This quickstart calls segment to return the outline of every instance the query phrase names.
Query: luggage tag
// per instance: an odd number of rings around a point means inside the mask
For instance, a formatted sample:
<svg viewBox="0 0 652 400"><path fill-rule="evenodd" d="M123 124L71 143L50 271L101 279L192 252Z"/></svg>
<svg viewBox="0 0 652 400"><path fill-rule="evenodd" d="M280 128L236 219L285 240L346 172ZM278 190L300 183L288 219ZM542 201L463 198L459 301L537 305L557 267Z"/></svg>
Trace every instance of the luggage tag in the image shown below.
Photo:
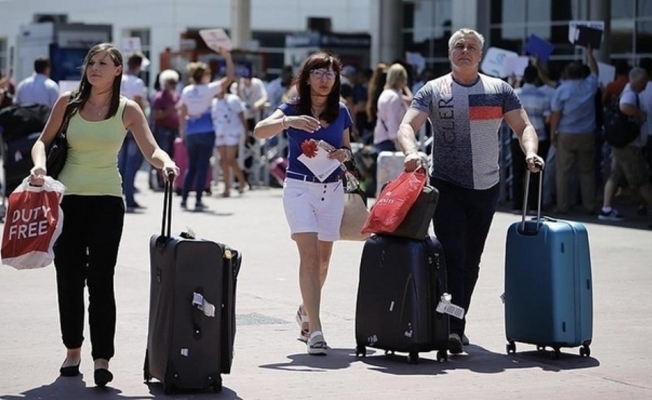
<svg viewBox="0 0 652 400"><path fill-rule="evenodd" d="M203 312L205 316L210 317L215 317L215 306L205 300L203 296L199 293L193 291L193 297L192 306L196 307Z"/></svg>
<svg viewBox="0 0 652 400"><path fill-rule="evenodd" d="M448 314L459 319L464 319L465 310L461 307L458 306L451 303L451 295L445 292L441 297L440 301L437 306L436 311L443 314Z"/></svg>

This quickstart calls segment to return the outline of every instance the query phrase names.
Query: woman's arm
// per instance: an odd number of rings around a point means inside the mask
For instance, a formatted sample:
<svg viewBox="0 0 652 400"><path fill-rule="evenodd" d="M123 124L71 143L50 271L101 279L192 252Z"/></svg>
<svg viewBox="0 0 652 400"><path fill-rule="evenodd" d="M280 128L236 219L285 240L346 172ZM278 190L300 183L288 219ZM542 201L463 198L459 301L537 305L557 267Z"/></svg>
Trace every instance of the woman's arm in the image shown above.
<svg viewBox="0 0 652 400"><path fill-rule="evenodd" d="M70 92L67 92L58 98L54 105L44 128L41 134L33 146L31 151L31 155L34 166L31 171L31 177L36 179L40 175L47 175L46 164L47 156L46 151L58 133L63 121L66 108L70 99Z"/></svg>

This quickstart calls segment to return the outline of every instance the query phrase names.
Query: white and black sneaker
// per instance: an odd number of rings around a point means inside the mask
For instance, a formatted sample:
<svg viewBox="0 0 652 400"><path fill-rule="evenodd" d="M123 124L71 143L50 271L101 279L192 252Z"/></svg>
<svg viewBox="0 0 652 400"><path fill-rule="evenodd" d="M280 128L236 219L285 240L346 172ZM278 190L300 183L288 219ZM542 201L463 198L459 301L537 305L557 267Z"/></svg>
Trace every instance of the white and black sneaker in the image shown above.
<svg viewBox="0 0 652 400"><path fill-rule="evenodd" d="M624 220L624 217L618 213L618 212L615 208L611 208L607 211L603 208L598 216L598 219L604 221L619 222Z"/></svg>

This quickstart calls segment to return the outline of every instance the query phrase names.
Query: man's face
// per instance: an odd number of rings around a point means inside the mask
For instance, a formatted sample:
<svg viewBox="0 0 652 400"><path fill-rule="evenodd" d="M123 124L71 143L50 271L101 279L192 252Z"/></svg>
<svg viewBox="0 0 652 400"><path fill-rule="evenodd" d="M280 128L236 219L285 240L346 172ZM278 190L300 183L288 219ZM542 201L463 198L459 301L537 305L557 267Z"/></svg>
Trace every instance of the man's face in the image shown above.
<svg viewBox="0 0 652 400"><path fill-rule="evenodd" d="M449 58L452 64L457 67L468 68L477 67L479 64L482 57L482 49L478 38L474 35L465 35L459 37L453 44L449 51Z"/></svg>
<svg viewBox="0 0 652 400"><path fill-rule="evenodd" d="M641 92L646 88L647 82L648 81L647 76L644 76L632 81L630 84L633 91L637 93Z"/></svg>

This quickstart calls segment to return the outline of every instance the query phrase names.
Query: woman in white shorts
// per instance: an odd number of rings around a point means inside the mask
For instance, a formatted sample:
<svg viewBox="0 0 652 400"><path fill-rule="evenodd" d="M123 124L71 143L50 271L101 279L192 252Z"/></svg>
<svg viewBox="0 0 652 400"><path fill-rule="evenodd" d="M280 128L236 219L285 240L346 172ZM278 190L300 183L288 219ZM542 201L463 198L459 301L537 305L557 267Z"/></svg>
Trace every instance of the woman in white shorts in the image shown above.
<svg viewBox="0 0 652 400"><path fill-rule="evenodd" d="M247 184L243 172L239 166L237 160L237 156L239 145L243 140L246 129L246 121L244 117L244 112L245 108L243 103L237 95L222 92L217 94L212 103L212 116L215 133L215 145L219 153L220 159L220 164L224 181L224 190L222 197L230 197L231 175L232 169L238 181L238 192L243 193Z"/></svg>
<svg viewBox="0 0 652 400"><path fill-rule="evenodd" d="M284 210L291 232L291 237L296 243L300 256L299 282L303 302L297 312L297 320L301 326L300 340L307 342L307 352L312 355L326 355L328 347L322 332L320 313L321 292L327 274L334 240L339 239L339 231L344 208L344 198L341 177L342 172L339 168L321 182L299 159L310 139L325 141L335 148L328 156L343 162L351 158L350 141L350 131L352 119L345 105L340 102L340 78L341 62L330 53L320 52L312 55L305 61L295 81L298 97L283 104L267 118L259 122L254 129L254 135L259 138L271 138L285 129L288 139L288 167L284 184L283 199Z"/></svg>

